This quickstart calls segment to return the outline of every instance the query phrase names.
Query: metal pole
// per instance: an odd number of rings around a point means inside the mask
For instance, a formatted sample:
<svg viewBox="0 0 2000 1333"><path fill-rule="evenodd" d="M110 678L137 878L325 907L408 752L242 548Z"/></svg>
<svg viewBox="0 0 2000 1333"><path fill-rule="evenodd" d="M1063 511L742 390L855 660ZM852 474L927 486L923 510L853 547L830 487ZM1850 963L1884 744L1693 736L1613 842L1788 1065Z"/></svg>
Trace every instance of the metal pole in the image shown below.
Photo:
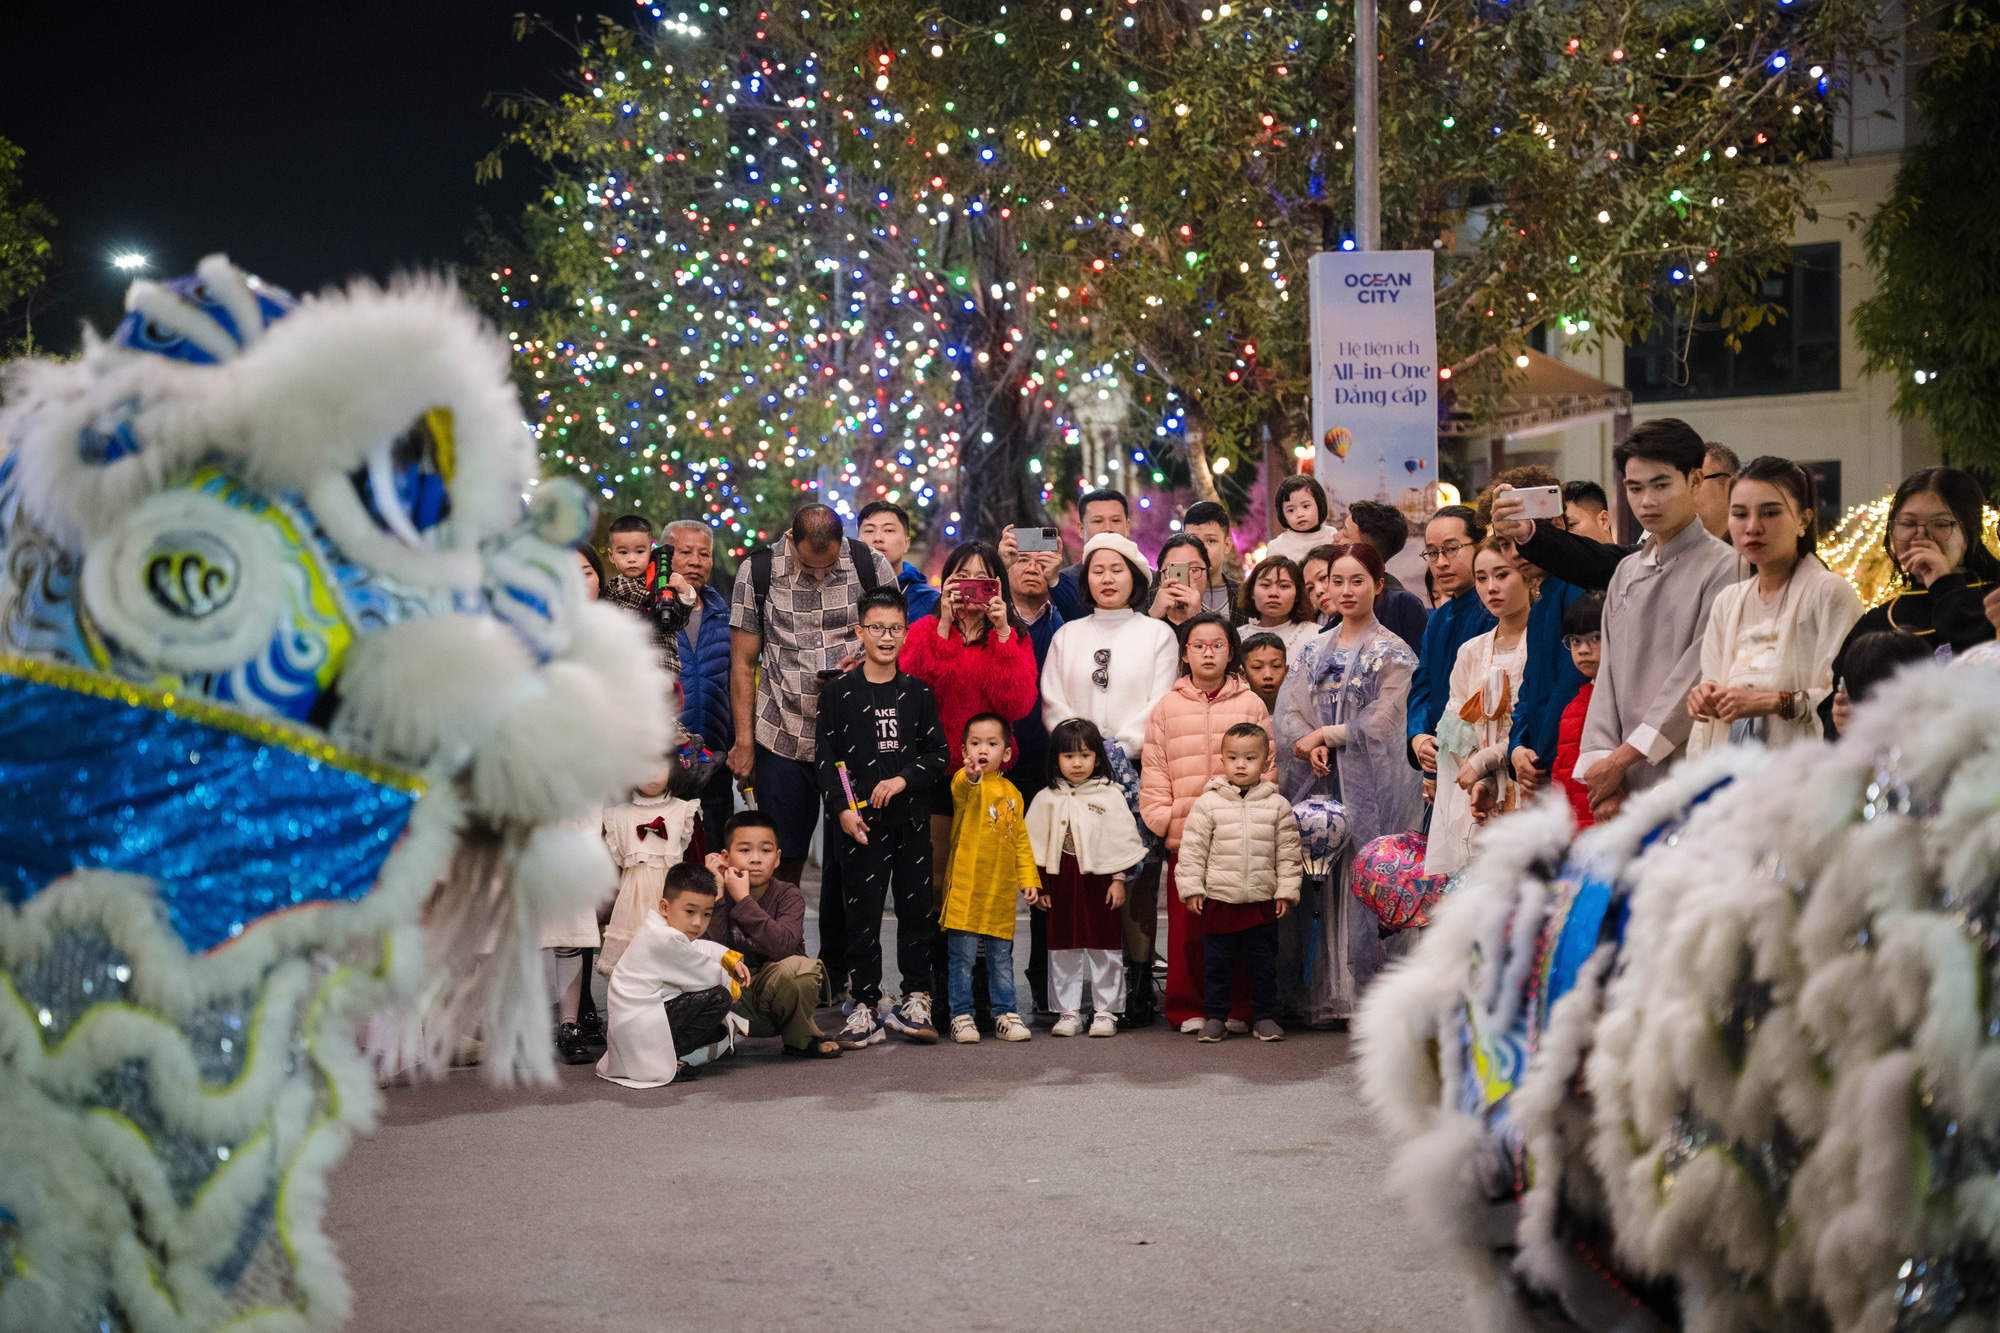
<svg viewBox="0 0 2000 1333"><path fill-rule="evenodd" d="M1355 57L1355 246L1363 251L1381 249L1379 169L1379 63L1377 53L1378 17L1376 0L1356 0Z"/></svg>

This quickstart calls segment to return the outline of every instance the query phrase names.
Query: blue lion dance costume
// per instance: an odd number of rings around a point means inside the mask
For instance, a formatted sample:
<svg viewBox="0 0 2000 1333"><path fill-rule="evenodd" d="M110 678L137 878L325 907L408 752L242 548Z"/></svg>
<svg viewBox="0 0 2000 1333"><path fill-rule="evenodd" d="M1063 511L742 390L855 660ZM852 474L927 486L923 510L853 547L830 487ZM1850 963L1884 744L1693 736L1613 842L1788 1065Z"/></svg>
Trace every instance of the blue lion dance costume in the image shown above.
<svg viewBox="0 0 2000 1333"><path fill-rule="evenodd" d="M377 1110L376 1072L356 1042L366 1022L382 1062L433 1066L475 1034L492 1078L553 1077L535 925L604 895L616 877L599 842L561 825L622 795L672 744L666 682L638 621L585 600L572 544L590 528L591 502L574 482L541 482L500 340L443 281L416 279L297 300L210 256L190 278L132 286L123 323L72 361L9 365L0 402L0 1022L0 1329L325 1330L345 1320L348 1290L319 1224L326 1172Z"/></svg>
<svg viewBox="0 0 2000 1333"><path fill-rule="evenodd" d="M1567 806L1551 800L1498 822L1407 964L1383 978L1361 1014L1364 1085L1382 1123L1400 1140L1395 1185L1466 1272L1479 1329L1990 1330L2000 1318L2000 784L2000 680L1989 644L1948 666L1924 665L1881 687L1836 746L1728 749L1686 765L1574 842Z"/></svg>

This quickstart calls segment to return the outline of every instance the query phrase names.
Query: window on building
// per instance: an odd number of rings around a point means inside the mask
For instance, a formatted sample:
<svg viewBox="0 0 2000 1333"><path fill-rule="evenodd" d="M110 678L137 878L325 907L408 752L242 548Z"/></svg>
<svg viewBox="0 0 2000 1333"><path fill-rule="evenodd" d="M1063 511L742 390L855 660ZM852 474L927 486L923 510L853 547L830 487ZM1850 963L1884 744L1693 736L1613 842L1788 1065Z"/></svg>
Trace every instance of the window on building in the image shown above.
<svg viewBox="0 0 2000 1333"><path fill-rule="evenodd" d="M1836 243L1793 247L1790 264L1764 277L1762 296L1783 312L1742 336L1740 351L1730 347L1720 326L1712 317L1697 317L1690 332L1687 313L1664 301L1650 338L1625 350L1625 384L1636 402L1714 399L1838 390L1840 386L1840 244Z"/></svg>

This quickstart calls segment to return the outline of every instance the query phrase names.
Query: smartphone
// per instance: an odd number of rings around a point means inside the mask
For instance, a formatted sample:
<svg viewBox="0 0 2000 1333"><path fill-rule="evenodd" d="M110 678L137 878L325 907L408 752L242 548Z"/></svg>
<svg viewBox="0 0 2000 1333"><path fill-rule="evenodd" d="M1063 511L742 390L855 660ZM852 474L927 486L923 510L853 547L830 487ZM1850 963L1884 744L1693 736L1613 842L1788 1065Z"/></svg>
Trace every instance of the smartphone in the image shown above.
<svg viewBox="0 0 2000 1333"><path fill-rule="evenodd" d="M1051 527L1016 529L1015 534L1017 549L1023 552L1033 552L1056 551L1061 549L1060 529Z"/></svg>
<svg viewBox="0 0 2000 1333"><path fill-rule="evenodd" d="M1163 583L1175 584L1185 586L1189 583L1190 562L1170 562L1162 567L1162 579Z"/></svg>
<svg viewBox="0 0 2000 1333"><path fill-rule="evenodd" d="M955 584L962 605L979 606L984 607L999 596L1000 585L998 579L978 578L961 579Z"/></svg>
<svg viewBox="0 0 2000 1333"><path fill-rule="evenodd" d="M1561 517L1563 510L1562 489L1558 486L1516 488L1513 492L1523 500L1522 517L1536 519L1551 519Z"/></svg>

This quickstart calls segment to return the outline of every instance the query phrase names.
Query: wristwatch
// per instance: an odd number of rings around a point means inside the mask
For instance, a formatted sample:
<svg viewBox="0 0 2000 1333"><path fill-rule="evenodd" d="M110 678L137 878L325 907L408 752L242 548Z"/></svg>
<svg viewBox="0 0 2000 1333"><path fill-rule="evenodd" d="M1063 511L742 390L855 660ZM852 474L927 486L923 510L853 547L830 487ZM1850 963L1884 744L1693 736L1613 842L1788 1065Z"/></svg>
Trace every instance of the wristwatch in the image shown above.
<svg viewBox="0 0 2000 1333"><path fill-rule="evenodd" d="M1795 720L1797 709L1797 693L1792 691L1781 691L1779 700L1778 715L1782 720Z"/></svg>

